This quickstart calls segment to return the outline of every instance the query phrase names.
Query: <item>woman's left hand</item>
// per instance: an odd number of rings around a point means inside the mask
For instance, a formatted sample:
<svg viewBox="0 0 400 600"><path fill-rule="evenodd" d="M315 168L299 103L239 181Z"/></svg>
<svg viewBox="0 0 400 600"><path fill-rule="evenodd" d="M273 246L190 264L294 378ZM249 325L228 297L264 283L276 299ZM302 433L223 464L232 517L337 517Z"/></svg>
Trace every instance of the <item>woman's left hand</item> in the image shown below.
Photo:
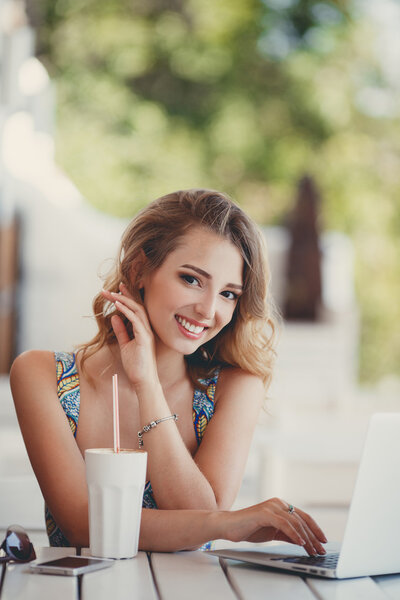
<svg viewBox="0 0 400 600"><path fill-rule="evenodd" d="M154 336L145 307L135 301L129 293L125 285L120 283L120 293L110 292L106 290L102 291L104 297L115 305L116 309L122 313L132 324L133 338L131 338L120 316L114 314L111 319L111 323L120 348L121 358L124 369L133 386L139 386L143 384L158 382L158 377L155 353L155 343Z"/></svg>
<svg viewBox="0 0 400 600"><path fill-rule="evenodd" d="M220 511L222 528L221 538L237 542L242 541L257 543L275 540L283 541L303 546L310 555L326 554L326 552L322 544L327 542L327 538L321 529L310 515L278 498L273 498L247 508L234 511Z"/></svg>

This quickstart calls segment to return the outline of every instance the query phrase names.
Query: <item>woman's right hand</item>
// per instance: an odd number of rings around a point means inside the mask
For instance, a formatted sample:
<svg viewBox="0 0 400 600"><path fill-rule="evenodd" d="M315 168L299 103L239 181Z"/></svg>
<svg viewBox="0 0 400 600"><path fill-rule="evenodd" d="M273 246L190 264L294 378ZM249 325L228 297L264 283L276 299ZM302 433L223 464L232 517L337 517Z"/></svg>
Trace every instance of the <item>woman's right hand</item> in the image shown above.
<svg viewBox="0 0 400 600"><path fill-rule="evenodd" d="M116 293L102 290L104 298L113 303L118 311L129 320L132 326L133 338L129 335L122 319L119 315L112 316L111 323L119 346L123 367L131 383L134 387L151 383L158 383L158 375L155 354L155 347L154 336L145 307L135 301L124 284L120 284L120 292Z"/></svg>
<svg viewBox="0 0 400 600"><path fill-rule="evenodd" d="M327 538L312 517L298 508L294 508L293 512L289 512L290 505L281 499L274 498L245 509L223 513L223 538L234 542L245 541L258 543L276 540L288 542L303 546L309 555L325 554L325 550L321 543L327 543Z"/></svg>

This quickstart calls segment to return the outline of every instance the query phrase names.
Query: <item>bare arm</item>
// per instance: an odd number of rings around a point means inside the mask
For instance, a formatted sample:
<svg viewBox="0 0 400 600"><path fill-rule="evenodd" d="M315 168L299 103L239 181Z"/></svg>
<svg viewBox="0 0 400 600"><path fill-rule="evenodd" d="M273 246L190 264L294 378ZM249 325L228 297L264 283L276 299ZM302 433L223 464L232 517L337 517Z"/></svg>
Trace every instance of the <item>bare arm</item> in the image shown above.
<svg viewBox="0 0 400 600"><path fill-rule="evenodd" d="M51 352L30 352L19 357L14 363L11 374L11 385L19 422L30 459L44 497L58 525L74 546L89 546L88 520L88 502L84 460L75 441L58 399L54 371L54 358ZM210 540L220 538L235 541L245 540L252 541L284 540L303 545L305 540L305 549L310 553L323 551L320 541L326 541L322 532L309 516L298 509L293 514L289 514L287 504L277 498L239 511L193 510L159 510L143 509L140 542L141 550L172 551L195 548Z"/></svg>
<svg viewBox="0 0 400 600"><path fill-rule="evenodd" d="M265 388L260 378L237 369L224 369L220 375L216 393L216 405L214 415L207 427L201 444L194 458L197 465L212 487L215 496L218 509L230 509L237 495L242 481L252 439L262 403L265 396Z"/></svg>
<svg viewBox="0 0 400 600"><path fill-rule="evenodd" d="M321 529L309 515L297 508L294 514L289 514L287 502L274 498L254 506L236 511L210 511L190 510L176 511L144 509L142 513L142 521L139 545L140 550L166 552L195 549L210 540L217 539L223 539L236 542L244 541L257 542L264 542L274 540L284 541L303 546L309 554L324 554L325 552L321 542L326 542L327 540Z"/></svg>
<svg viewBox="0 0 400 600"><path fill-rule="evenodd" d="M264 395L264 388L259 378L237 369L227 369L222 372L217 387L217 401L215 413L207 428L199 449L193 459L186 447L174 421L168 421L145 436L145 448L148 453L148 467L154 495L160 509L218 509L230 507L239 489L252 437ZM104 291L104 296L111 301L116 301L116 306L132 323L135 338L131 340L120 318L113 316L112 323L118 341L125 370L136 392L140 407L140 417L142 425L171 414L158 378L154 349L153 334L144 307L136 303L128 294L125 287L121 287L122 294L112 294Z"/></svg>
<svg viewBox="0 0 400 600"><path fill-rule="evenodd" d="M19 424L31 463L45 500L56 521L68 539L73 543L76 530L80 531L88 540L88 503L84 461L72 433L66 417L58 399L54 355L50 352L33 351L20 355L14 362L10 375L10 382Z"/></svg>
<svg viewBox="0 0 400 600"><path fill-rule="evenodd" d="M164 509L228 509L232 505L241 483L252 437L257 420L264 392L262 382L256 377L244 373L238 369L228 369L221 373L217 388L218 396L214 415L207 426L202 442L193 459L185 446L174 421L164 422L162 426L145 435L145 448L148 453L150 477L158 507ZM143 405L150 414L149 405L144 400Z"/></svg>

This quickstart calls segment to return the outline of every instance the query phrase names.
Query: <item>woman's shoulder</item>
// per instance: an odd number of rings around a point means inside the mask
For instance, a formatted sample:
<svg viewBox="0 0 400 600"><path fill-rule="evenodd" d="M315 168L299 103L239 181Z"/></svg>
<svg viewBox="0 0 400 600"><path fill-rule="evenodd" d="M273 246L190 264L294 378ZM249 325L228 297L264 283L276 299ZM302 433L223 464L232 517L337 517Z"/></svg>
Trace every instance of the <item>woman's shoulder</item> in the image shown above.
<svg viewBox="0 0 400 600"><path fill-rule="evenodd" d="M236 381L234 382L243 381L249 383L254 383L258 382L263 385L262 379L259 375L251 373L239 367L229 366L224 366L219 368L219 381Z"/></svg>
<svg viewBox="0 0 400 600"><path fill-rule="evenodd" d="M50 351L36 350L29 350L17 356L12 365L10 372L10 385L15 399L21 391L25 399L29 396L26 392L35 390L39 388L44 391L46 389L52 389L56 387L56 367L54 353Z"/></svg>
<svg viewBox="0 0 400 600"><path fill-rule="evenodd" d="M28 375L32 369L37 370L44 371L48 370L52 366L54 370L55 361L54 352L39 350L30 350L22 353L16 357L12 365L10 373L10 379L16 374L24 374Z"/></svg>
<svg viewBox="0 0 400 600"><path fill-rule="evenodd" d="M261 377L244 370L238 367L226 366L220 369L216 391L216 398L226 397L233 395L238 395L247 399L253 397L253 396L263 398L265 394L265 387Z"/></svg>
<svg viewBox="0 0 400 600"><path fill-rule="evenodd" d="M214 370L211 375L199 379L198 381L207 386L210 385L218 385L219 388L227 386L246 385L253 387L260 387L265 388L261 377L244 370L239 367L235 367L227 365L219 365Z"/></svg>
<svg viewBox="0 0 400 600"><path fill-rule="evenodd" d="M62 364L64 368L72 368L75 364L75 355L71 352L59 352L39 350L30 350L22 353L15 358L10 371L10 381L11 387L22 380L31 384L39 380L43 383L47 382L54 383L56 378L57 368L58 363Z"/></svg>

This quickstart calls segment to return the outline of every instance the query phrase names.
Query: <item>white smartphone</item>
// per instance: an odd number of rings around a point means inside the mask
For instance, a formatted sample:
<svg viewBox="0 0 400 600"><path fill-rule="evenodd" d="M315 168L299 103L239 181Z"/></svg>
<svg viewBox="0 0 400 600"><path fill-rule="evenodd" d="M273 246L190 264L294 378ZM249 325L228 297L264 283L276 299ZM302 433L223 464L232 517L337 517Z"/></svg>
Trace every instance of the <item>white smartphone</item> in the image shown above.
<svg viewBox="0 0 400 600"><path fill-rule="evenodd" d="M30 565L30 570L33 572L38 573L74 576L83 574L112 566L114 562L113 560L73 555L75 556L68 556L40 563L35 563Z"/></svg>

